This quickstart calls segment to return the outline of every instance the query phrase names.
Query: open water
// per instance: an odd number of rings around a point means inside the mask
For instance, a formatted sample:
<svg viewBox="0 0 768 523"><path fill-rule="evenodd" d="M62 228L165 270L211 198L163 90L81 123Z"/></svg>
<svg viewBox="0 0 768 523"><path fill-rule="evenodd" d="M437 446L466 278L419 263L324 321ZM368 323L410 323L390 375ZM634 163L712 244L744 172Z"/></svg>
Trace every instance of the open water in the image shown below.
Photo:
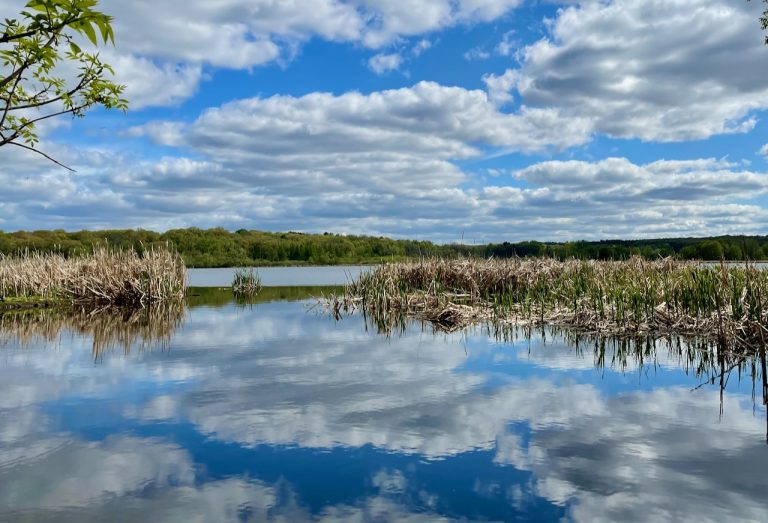
<svg viewBox="0 0 768 523"><path fill-rule="evenodd" d="M434 333L430 327L413 323L402 332L381 333L356 314L336 322L309 297L332 289L267 288L254 304L237 303L228 292L198 288L185 309L109 317L99 315L22 317L0 319L0 522L45 522L450 521L768 521L768 451L760 365L750 361L737 368L672 342L651 346L596 343L553 331L494 333L483 327L456 334Z"/></svg>

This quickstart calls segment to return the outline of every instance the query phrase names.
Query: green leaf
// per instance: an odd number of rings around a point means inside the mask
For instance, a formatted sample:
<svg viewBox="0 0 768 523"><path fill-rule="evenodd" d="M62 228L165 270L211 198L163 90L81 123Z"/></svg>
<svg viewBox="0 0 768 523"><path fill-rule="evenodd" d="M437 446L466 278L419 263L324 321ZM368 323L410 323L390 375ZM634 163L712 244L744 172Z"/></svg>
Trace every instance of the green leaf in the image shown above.
<svg viewBox="0 0 768 523"><path fill-rule="evenodd" d="M93 45L98 45L98 42L96 34L93 28L90 23L82 23L80 30L89 40Z"/></svg>

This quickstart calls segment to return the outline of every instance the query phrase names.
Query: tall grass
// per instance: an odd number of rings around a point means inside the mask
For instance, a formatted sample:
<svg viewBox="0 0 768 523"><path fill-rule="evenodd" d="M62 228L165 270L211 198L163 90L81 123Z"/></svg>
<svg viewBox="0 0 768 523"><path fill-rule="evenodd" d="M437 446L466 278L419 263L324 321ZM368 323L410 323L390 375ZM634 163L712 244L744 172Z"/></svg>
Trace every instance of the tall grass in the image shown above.
<svg viewBox="0 0 768 523"><path fill-rule="evenodd" d="M18 298L39 298L48 300L134 306L157 302L182 299L186 291L186 268L180 256L169 247L148 249L140 253L134 250L117 250L97 246L90 255L70 258L57 254L28 253L12 257L0 255L0 296Z"/></svg>
<svg viewBox="0 0 768 523"><path fill-rule="evenodd" d="M338 308L361 308L384 324L397 322L404 316L415 316L451 329L482 320L493 319L519 324L538 325L563 325L604 334L655 332L705 336L740 346L754 346L765 341L768 313L768 273L751 266L716 266L668 259L655 261L633 258L627 261L557 261L549 259L519 260L425 260L420 262L386 265L363 275L347 287L344 299L334 305Z"/></svg>
<svg viewBox="0 0 768 523"><path fill-rule="evenodd" d="M235 273L232 285L232 290L235 295L242 296L254 296L261 290L262 286L260 277L256 271L252 269L238 269Z"/></svg>

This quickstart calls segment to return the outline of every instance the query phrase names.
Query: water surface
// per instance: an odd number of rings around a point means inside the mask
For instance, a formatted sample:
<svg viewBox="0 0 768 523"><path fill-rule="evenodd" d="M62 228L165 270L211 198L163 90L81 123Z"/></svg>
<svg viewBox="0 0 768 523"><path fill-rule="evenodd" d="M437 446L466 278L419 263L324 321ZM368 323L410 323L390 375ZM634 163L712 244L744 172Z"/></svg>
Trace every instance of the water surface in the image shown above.
<svg viewBox="0 0 768 523"><path fill-rule="evenodd" d="M434 334L430 328L412 323L403 333L379 334L357 315L337 322L312 306L318 289L274 289L254 303L238 303L221 291L202 289L191 298L190 307L158 318L152 313L113 320L59 317L2 319L0 339L0 521L151 521L155 522L336 521L765 521L768 505L766 417L758 386L755 403L749 367L727 375L721 397L720 363L671 344L637 351L609 343L598 350L563 333L512 333L500 338L480 328L452 335ZM132 337L116 329L136 325Z"/></svg>
<svg viewBox="0 0 768 523"><path fill-rule="evenodd" d="M263 267L254 269L259 275L264 286L269 287L310 286L342 286L354 279L358 278L363 271L370 270L371 266L326 266L324 267ZM189 285L193 287L229 287L232 283L236 268L223 268L219 269L189 269Z"/></svg>

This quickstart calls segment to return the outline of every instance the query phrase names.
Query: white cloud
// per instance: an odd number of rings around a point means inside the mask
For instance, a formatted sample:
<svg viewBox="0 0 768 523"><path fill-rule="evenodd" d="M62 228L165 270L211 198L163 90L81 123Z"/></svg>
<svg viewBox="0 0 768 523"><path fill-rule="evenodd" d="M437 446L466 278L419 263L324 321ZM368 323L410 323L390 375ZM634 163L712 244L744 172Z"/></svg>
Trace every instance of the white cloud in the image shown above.
<svg viewBox="0 0 768 523"><path fill-rule="evenodd" d="M303 43L316 37L331 41L361 44L373 49L379 49L407 38L429 34L459 24L470 24L497 19L518 6L520 0L437 0L392 2L388 0L229 0L212 3L205 0L184 1L183 10L177 0L102 0L98 7L115 18L116 47L107 49L120 80L128 85L127 94L136 109L152 106L174 105L193 95L202 77L201 71L208 66L246 70L284 58L290 58ZM0 0L0 12L11 14L20 13L25 3L21 0ZM429 41L421 38L412 50L415 57L428 48ZM381 63L385 70L396 69L395 55L390 54L388 60Z"/></svg>
<svg viewBox="0 0 768 523"><path fill-rule="evenodd" d="M178 155L149 160L125 151L63 147L45 143L41 146L78 170L74 175L21 151L4 151L6 163L0 171L0 180L15 196L0 207L0 223L7 229L50 227L142 227L164 229L183 226L251 227L284 230L326 231L411 236L453 242L456 230L466 231L469 241L598 239L608 237L644 237L763 233L768 213L755 199L766 194L768 175L743 164L714 159L675 160L636 164L622 157L595 161L543 161L490 179L491 186L477 187L475 173L459 165L493 151L538 151L554 141L564 147L588 140L588 121L569 129L575 120L559 118L556 111L525 108L516 113L501 113L483 92L422 83L409 88L372 93L312 94L302 97L281 96L241 100L208 110L192 123L157 121L129 129L126 136L146 136L164 146L179 147ZM29 177L17 176L21 168Z"/></svg>
<svg viewBox="0 0 768 523"><path fill-rule="evenodd" d="M503 56L512 56L517 48L521 46L521 43L515 39L515 31L509 31L503 35L502 39L497 45L495 49L496 54Z"/></svg>
<svg viewBox="0 0 768 523"><path fill-rule="evenodd" d="M110 53L105 53L105 60L115 68L115 81L126 86L123 96L129 101L131 109L136 110L153 106L170 106L177 105L194 95L203 76L201 65L191 65L164 63L157 64L152 60L131 55L119 54L108 57Z"/></svg>
<svg viewBox="0 0 768 523"><path fill-rule="evenodd" d="M398 53L393 53L389 54L377 54L370 58L368 62L368 65L371 70L377 74L381 75L399 69L403 61L402 56Z"/></svg>
<svg viewBox="0 0 768 523"><path fill-rule="evenodd" d="M758 152L758 154L768 157L768 144L765 144Z"/></svg>
<svg viewBox="0 0 768 523"><path fill-rule="evenodd" d="M551 35L521 50L522 65L503 74L486 76L486 83L495 100L505 104L516 91L526 104L560 109L564 116L591 119L594 132L620 138L638 138L649 141L674 141L706 138L718 134L750 131L755 123L751 111L768 107L768 80L762 73L766 50L754 26L760 8L755 3L708 0L692 3L686 0L615 0L611 2L586 1L562 8L550 25Z"/></svg>
<svg viewBox="0 0 768 523"><path fill-rule="evenodd" d="M519 5L521 0L459 0L455 1L441 0L402 1L398 2L386 0L360 0L363 10L370 22L364 30L362 41L365 45L377 48L403 37L418 35L436 31L459 24L490 21L499 18Z"/></svg>
<svg viewBox="0 0 768 523"><path fill-rule="evenodd" d="M419 56L428 50L432 47L432 42L426 39L422 39L415 44L411 49L411 54L415 57Z"/></svg>
<svg viewBox="0 0 768 523"><path fill-rule="evenodd" d="M479 47L475 47L464 53L463 57L468 61L482 60L486 60L490 58L490 53Z"/></svg>

